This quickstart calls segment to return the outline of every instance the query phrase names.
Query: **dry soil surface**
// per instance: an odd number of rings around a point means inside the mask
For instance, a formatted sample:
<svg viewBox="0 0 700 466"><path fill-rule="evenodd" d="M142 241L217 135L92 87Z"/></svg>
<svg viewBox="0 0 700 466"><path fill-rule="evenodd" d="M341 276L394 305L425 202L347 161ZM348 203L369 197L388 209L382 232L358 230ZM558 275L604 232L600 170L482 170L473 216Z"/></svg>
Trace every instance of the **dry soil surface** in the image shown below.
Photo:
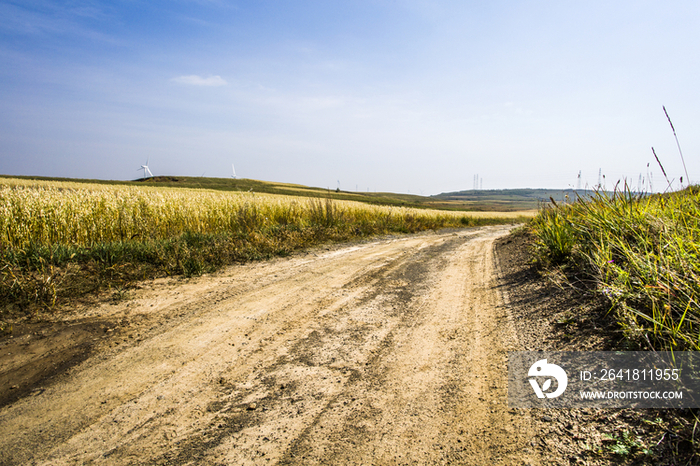
<svg viewBox="0 0 700 466"><path fill-rule="evenodd" d="M26 330L0 347L4 357L1 377L27 373L27 378L2 387L4 405L0 411L0 464L205 464L212 465L325 464L475 464L540 464L535 448L536 426L528 411L507 408L507 351L522 349L505 301L509 299L500 284L492 244L511 227L499 226L442 233L389 238L319 250L289 258L228 268L220 273L189 280L167 279L151 282L120 302L82 311L55 333L68 332L73 340ZM29 371L49 355L58 358L40 371Z"/></svg>

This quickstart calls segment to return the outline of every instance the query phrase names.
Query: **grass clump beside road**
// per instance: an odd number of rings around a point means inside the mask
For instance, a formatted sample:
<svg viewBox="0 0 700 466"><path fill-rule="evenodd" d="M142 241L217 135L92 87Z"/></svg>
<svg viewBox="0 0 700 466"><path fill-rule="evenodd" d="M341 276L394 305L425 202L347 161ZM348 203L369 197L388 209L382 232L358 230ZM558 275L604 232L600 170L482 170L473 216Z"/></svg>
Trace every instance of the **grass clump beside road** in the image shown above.
<svg viewBox="0 0 700 466"><path fill-rule="evenodd" d="M552 204L542 208L531 224L536 237L535 252L539 261L549 267L555 267L593 283L597 292L606 295L619 322L631 340L642 341L655 348L665 350L700 350L700 201L700 189L692 186L682 191L661 195L641 196L627 190L611 193L599 192L590 197L571 203Z"/></svg>
<svg viewBox="0 0 700 466"><path fill-rule="evenodd" d="M212 271L229 264L289 254L293 251L322 243L386 233L408 233L452 227L465 227L518 221L512 214L492 215L380 206L326 199L188 189L77 184L68 182L35 181L2 179L0 183L0 302L5 304L0 310L0 326L10 318L47 308L54 309L71 299L107 289L115 290L115 296L123 296L123 289L137 280L169 275L193 276Z"/></svg>

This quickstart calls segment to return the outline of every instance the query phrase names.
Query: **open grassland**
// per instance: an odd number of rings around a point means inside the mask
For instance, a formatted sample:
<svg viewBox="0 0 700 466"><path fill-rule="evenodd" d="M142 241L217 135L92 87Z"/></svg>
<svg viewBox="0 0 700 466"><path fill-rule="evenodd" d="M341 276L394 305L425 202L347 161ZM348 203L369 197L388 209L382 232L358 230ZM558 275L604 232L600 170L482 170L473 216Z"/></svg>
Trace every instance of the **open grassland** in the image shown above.
<svg viewBox="0 0 700 466"><path fill-rule="evenodd" d="M1 320L43 308L53 308L72 297L85 296L104 289L112 289L117 298L125 287L140 279L166 275L198 275L233 263L288 254L296 250L326 242L390 233L403 233L524 221L518 213L457 212L370 205L357 202L256 193L152 187L141 187L1 178L0 186L0 301L6 303Z"/></svg>
<svg viewBox="0 0 700 466"><path fill-rule="evenodd" d="M700 350L700 191L696 186L681 191L664 195L640 196L628 192L600 193L588 199L569 204L552 205L541 210L531 224L537 237L536 254L543 263L567 272L571 279L592 283L597 291L608 298L619 322L632 342L641 341L659 349L676 350Z"/></svg>

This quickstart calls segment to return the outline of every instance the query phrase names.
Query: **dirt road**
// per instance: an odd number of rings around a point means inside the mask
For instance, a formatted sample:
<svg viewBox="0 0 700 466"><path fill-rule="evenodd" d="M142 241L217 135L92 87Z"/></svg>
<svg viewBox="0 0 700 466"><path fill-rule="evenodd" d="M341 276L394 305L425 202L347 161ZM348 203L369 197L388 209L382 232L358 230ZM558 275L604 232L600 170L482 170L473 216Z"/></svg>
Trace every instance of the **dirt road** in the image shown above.
<svg viewBox="0 0 700 466"><path fill-rule="evenodd" d="M492 246L494 239L507 233L507 226L383 239L227 269L218 274L185 281L175 279L156 281L135 292L125 301L84 312L109 316L119 327L104 329L110 337L99 341L90 357L0 410L0 464L209 464L379 464L539 464L531 443L535 434L528 412L506 408L506 351L519 348L498 281Z"/></svg>

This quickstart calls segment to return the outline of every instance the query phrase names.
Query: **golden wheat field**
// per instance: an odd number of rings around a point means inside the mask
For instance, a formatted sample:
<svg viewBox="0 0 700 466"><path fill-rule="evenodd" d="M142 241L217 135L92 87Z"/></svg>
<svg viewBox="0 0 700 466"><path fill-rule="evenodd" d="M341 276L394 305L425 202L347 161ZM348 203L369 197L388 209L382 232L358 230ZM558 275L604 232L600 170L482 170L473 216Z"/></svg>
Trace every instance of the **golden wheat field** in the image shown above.
<svg viewBox="0 0 700 466"><path fill-rule="evenodd" d="M3 178L0 182L0 300L7 305L5 311L0 310L0 329L5 318L17 312L24 314L40 308L54 309L57 304L69 303L72 299L105 290L127 287L141 279L175 275L196 276L236 263L287 255L295 251L329 242L338 242L385 233L408 233L445 228L456 228L522 221L528 218L517 213L460 212L371 205L361 202L268 194L185 188L133 186Z"/></svg>
<svg viewBox="0 0 700 466"><path fill-rule="evenodd" d="M0 242L10 248L21 248L31 245L55 245L88 246L100 243L163 239L187 232L208 234L226 232L264 231L281 226L294 226L302 229L314 225L330 227L350 223L360 228L367 225L392 224L392 229L403 226L408 230L470 225L469 219L492 219L496 221L528 216L531 212L454 212L370 205L351 201L323 201L317 199L266 194L172 188L116 186L65 182L20 180L8 178L0 180Z"/></svg>

